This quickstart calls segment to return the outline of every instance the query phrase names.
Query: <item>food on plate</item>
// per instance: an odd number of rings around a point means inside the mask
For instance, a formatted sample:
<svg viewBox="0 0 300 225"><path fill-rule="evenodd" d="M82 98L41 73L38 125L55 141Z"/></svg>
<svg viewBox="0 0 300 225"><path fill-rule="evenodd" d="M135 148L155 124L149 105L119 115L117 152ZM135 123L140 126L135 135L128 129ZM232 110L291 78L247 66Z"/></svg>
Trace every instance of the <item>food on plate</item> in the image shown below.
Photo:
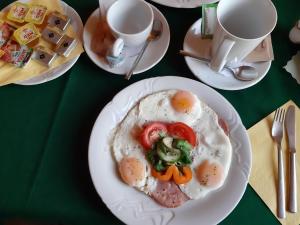
<svg viewBox="0 0 300 225"><path fill-rule="evenodd" d="M28 47L25 45L21 45L15 41L11 40L9 40L5 45L1 47L1 52L2 50L3 54L0 59L0 60L13 64L17 67L24 67L29 61L33 51L33 49Z"/></svg>
<svg viewBox="0 0 300 225"><path fill-rule="evenodd" d="M45 47L41 46L37 46L34 50L34 52L32 58L38 62L45 66L50 67L53 62L55 59L57 55L56 53L49 49Z"/></svg>
<svg viewBox="0 0 300 225"><path fill-rule="evenodd" d="M71 37L67 35L64 35L61 40L55 48L54 51L58 54L65 57L68 57L70 53L71 53L78 43L78 41L74 38Z"/></svg>
<svg viewBox="0 0 300 225"><path fill-rule="evenodd" d="M115 159L118 165L118 172L123 182L145 193L150 196L157 202L163 206L168 207L177 207L189 200L202 198L210 192L222 186L224 183L228 173L231 161L232 148L228 134L229 131L225 121L221 120L216 113L196 96L190 92L182 90L165 90L147 96L140 100L129 112L117 128L114 134L112 144L112 151Z"/></svg>
<svg viewBox="0 0 300 225"><path fill-rule="evenodd" d="M196 172L197 178L200 183L201 184L205 186L216 186L222 181L223 173L223 169L221 165L217 163L209 163L208 159L203 162L196 168Z"/></svg>
<svg viewBox="0 0 300 225"><path fill-rule="evenodd" d="M31 23L37 24L38 25L42 24L45 18L47 11L47 7L46 7L42 5L31 5L28 12L27 13L25 17L25 21Z"/></svg>
<svg viewBox="0 0 300 225"><path fill-rule="evenodd" d="M42 32L42 38L48 42L54 44L54 45L58 44L60 40L61 40L63 36L57 29L47 26Z"/></svg>
<svg viewBox="0 0 300 225"><path fill-rule="evenodd" d="M40 36L40 32L39 31L34 24L30 23L28 23L21 27L20 27L16 30L15 30L13 35L17 42L21 45L25 45L29 44L32 46L33 46L37 43Z"/></svg>
<svg viewBox="0 0 300 225"><path fill-rule="evenodd" d="M122 178L124 182L131 186L138 186L138 183L143 180L145 172L145 169L141 161L134 157L123 157L119 164L119 171Z"/></svg>
<svg viewBox="0 0 300 225"><path fill-rule="evenodd" d="M62 31L65 31L69 25L71 21L71 19L69 17L58 12L52 12L49 16L47 22L49 26L56 27Z"/></svg>
<svg viewBox="0 0 300 225"><path fill-rule="evenodd" d="M11 7L7 15L7 19L8 19L14 22L20 23L24 23L25 19L25 17L29 9L29 6L26 4L19 2L14 2Z"/></svg>
<svg viewBox="0 0 300 225"><path fill-rule="evenodd" d="M3 21L0 21L0 47L2 47L10 38L15 30L16 29L7 23Z"/></svg>
<svg viewBox="0 0 300 225"><path fill-rule="evenodd" d="M6 53L4 51L0 49L0 58Z"/></svg>

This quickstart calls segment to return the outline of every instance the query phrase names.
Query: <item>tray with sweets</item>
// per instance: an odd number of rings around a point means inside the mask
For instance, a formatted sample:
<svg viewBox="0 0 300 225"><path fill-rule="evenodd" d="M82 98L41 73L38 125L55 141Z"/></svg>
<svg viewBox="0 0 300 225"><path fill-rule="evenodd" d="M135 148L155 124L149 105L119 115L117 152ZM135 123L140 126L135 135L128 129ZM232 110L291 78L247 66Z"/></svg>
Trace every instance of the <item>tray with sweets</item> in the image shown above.
<svg viewBox="0 0 300 225"><path fill-rule="evenodd" d="M82 30L82 22L75 10L62 1L56 0L52 1L48 0L42 1L36 0L28 1L24 0L20 2L15 2L0 11L0 68L9 78L9 82L3 83L0 78L0 85L11 83L17 83L32 77L41 78L29 84L39 84L61 75L75 63L79 56L83 51L81 39L78 35ZM45 74L50 74L50 79L45 79ZM16 73L12 67L19 71Z"/></svg>

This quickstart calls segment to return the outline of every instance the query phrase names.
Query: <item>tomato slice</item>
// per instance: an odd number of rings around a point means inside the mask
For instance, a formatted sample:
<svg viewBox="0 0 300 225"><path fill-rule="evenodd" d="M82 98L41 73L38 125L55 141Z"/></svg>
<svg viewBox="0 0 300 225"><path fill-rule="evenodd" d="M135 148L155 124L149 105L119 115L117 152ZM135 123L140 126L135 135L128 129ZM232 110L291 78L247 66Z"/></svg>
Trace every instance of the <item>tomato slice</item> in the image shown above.
<svg viewBox="0 0 300 225"><path fill-rule="evenodd" d="M140 141L142 145L146 150L151 149L152 145L160 138L159 134L162 133L167 133L167 128L165 124L160 122L153 122L146 125L140 136Z"/></svg>
<svg viewBox="0 0 300 225"><path fill-rule="evenodd" d="M177 122L168 125L168 133L173 136L184 139L189 142L192 146L195 146L196 144L196 135L192 128L185 124L181 122Z"/></svg>

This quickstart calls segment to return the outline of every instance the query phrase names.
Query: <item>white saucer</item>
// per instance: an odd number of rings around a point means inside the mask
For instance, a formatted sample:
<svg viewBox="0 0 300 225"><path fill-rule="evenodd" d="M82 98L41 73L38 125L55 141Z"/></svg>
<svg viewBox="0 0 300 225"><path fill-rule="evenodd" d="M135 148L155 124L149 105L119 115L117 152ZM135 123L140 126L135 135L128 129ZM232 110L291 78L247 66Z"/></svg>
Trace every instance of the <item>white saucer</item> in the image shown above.
<svg viewBox="0 0 300 225"><path fill-rule="evenodd" d="M79 57L80 56L78 56L64 64L54 69L53 69L33 78L14 83L16 84L23 85L35 85L50 81L56 78L57 78L65 73L75 64ZM77 34L81 34L82 34L83 28L83 24L81 19L77 12L70 6L64 2L62 1L61 0L61 4L65 14L71 18L71 23L74 30ZM9 5L3 9L4 10L8 10ZM24 0L21 2L27 2L30 0ZM82 36L80 35L81 40Z"/></svg>
<svg viewBox="0 0 300 225"><path fill-rule="evenodd" d="M141 47L126 49L126 53L130 57L126 57L125 61L120 66L112 68L108 65L104 58L98 56L91 48L91 42L93 33L99 22L98 15L99 15L98 10L100 9L96 9L90 16L87 21L84 27L83 37L85 50L90 59L98 66L104 70L114 74L124 75L128 72L136 57ZM166 52L168 48L170 40L170 33L169 26L165 18L161 12L155 7L151 5L154 13L154 19L157 19L161 21L163 25L163 31L160 38L150 43L134 72L134 74L138 74L150 69L154 66L162 59Z"/></svg>
<svg viewBox="0 0 300 225"><path fill-rule="evenodd" d="M271 61L256 63L250 63L257 69L258 73L258 77L251 81L240 81L236 79L232 76L224 75L218 73L210 69L210 68L206 63L200 62L196 60L189 57L185 57L185 60L189 68L195 76L203 82L215 88L227 90L238 90L247 88L254 85L264 78L271 66ZM186 51L191 52L195 54L199 54L199 52L203 52L203 49L210 50L206 47L211 44L211 40L201 38L201 19L199 19L191 26L186 35L184 40L183 49Z"/></svg>
<svg viewBox="0 0 300 225"><path fill-rule="evenodd" d="M220 0L152 0L152 1L157 3L163 5L176 8L194 8L202 6L204 4L208 4L217 2Z"/></svg>

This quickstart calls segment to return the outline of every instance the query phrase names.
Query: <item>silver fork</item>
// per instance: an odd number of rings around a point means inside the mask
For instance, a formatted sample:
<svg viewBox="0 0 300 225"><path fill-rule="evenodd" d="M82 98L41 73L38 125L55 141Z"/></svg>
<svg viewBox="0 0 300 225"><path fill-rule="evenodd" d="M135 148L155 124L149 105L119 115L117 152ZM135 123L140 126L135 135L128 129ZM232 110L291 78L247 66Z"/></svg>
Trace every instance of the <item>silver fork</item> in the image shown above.
<svg viewBox="0 0 300 225"><path fill-rule="evenodd" d="M277 214L279 218L285 218L286 215L285 210L285 187L284 172L283 163L282 152L281 143L283 135L283 125L285 114L285 110L280 108L276 110L272 127L272 136L275 141L276 141L278 150L278 177L277 198Z"/></svg>

